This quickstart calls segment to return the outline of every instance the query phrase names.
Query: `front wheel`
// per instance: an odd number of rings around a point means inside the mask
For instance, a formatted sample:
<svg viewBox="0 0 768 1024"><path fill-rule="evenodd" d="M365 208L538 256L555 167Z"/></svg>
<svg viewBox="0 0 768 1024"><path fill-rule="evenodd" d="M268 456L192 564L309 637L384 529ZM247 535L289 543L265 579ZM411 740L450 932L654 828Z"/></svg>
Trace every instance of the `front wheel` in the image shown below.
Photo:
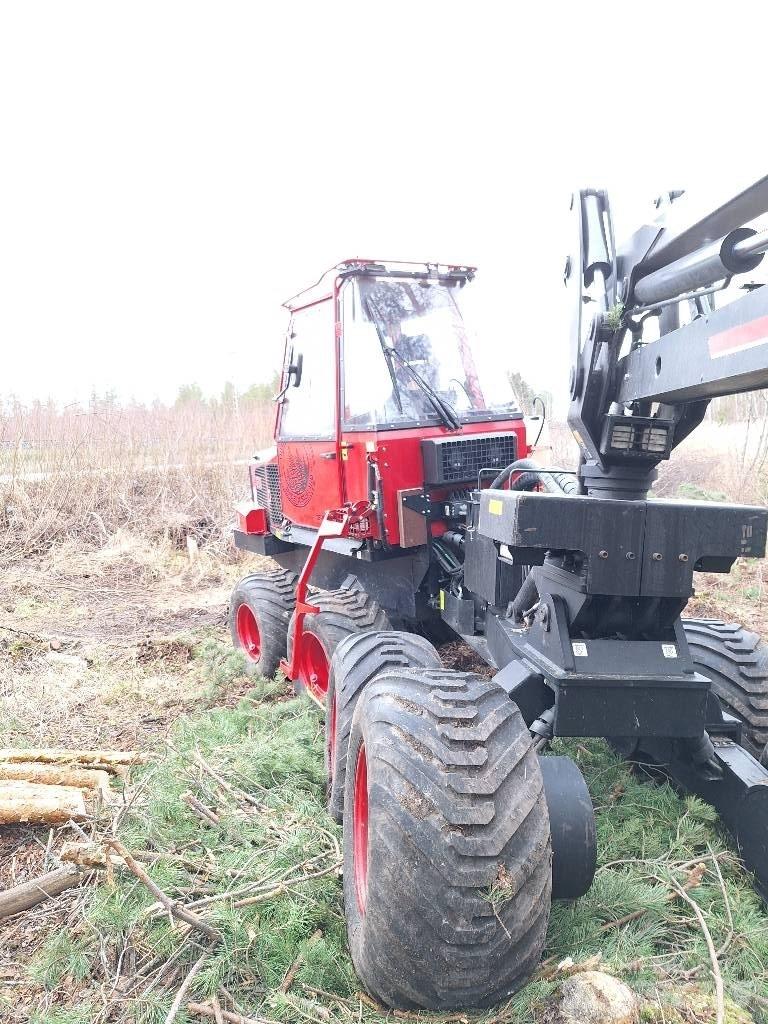
<svg viewBox="0 0 768 1024"><path fill-rule="evenodd" d="M246 660L246 670L247 674L273 678L282 658L286 657L288 628L295 605L296 574L281 570L268 572L251 574L243 578L235 587L230 598L229 623L233 646L243 652Z"/></svg>
<svg viewBox="0 0 768 1024"><path fill-rule="evenodd" d="M385 671L366 686L355 709L348 752L344 816L344 895L350 947L356 971L369 991L390 1006L406 1009L441 1009L489 1006L517 990L536 967L544 944L550 908L552 874L549 818L542 776L527 727L517 707L497 684L469 674L433 669Z"/></svg>

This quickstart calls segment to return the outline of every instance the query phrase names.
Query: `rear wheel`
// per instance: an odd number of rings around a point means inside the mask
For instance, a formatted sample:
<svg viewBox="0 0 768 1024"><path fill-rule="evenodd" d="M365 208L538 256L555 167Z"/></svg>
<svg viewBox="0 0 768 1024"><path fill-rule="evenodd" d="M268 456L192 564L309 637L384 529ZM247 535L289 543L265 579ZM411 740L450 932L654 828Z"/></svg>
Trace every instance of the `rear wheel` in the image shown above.
<svg viewBox="0 0 768 1024"><path fill-rule="evenodd" d="M344 851L344 894L350 947L356 971L369 991L388 1005L405 1009L489 1006L521 987L538 962L545 940L551 897L551 855L549 817L540 768L522 714L498 685L466 673L427 669L383 672L364 688L352 721L345 792Z"/></svg>
<svg viewBox="0 0 768 1024"><path fill-rule="evenodd" d="M432 644L420 635L397 631L380 631L350 636L340 643L333 658L326 699L326 768L328 783L328 806L330 815L340 824L343 817L345 784L349 739L354 711L364 687L381 672L414 667L441 668L440 656Z"/></svg>
<svg viewBox="0 0 768 1024"><path fill-rule="evenodd" d="M318 613L305 615L303 622L303 634L297 671L293 684L297 693L306 690L316 700L324 705L329 683L331 660L338 644L350 634L368 631L388 629L390 624L386 614L376 602L357 587L327 592L319 592L308 597L307 601L320 609ZM288 661L292 657L294 619L292 617L288 631Z"/></svg>
<svg viewBox="0 0 768 1024"><path fill-rule="evenodd" d="M231 595L229 613L229 624L233 645L244 653L246 660L246 670L249 675L260 675L271 679L277 670L281 659L286 656L288 625L295 606L296 574L279 570L274 572L257 573L244 577L236 586Z"/></svg>
<svg viewBox="0 0 768 1024"><path fill-rule="evenodd" d="M768 749L768 646L758 635L736 624L730 624L717 620L691 619L682 621L691 655L697 668L712 680L712 688L726 710L744 723L742 741L745 748L757 758L765 760Z"/></svg>

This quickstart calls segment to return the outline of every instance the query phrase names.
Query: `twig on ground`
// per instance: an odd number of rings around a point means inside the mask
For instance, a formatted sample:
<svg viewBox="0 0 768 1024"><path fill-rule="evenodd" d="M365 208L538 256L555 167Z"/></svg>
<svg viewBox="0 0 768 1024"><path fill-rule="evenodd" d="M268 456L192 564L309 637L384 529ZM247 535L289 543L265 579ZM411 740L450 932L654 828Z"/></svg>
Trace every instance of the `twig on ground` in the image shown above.
<svg viewBox="0 0 768 1024"><path fill-rule="evenodd" d="M123 804L114 816L112 823L112 834L117 835L119 825L122 819L141 794L148 786L152 778L152 773L148 772L146 776L133 789L129 797Z"/></svg>
<svg viewBox="0 0 768 1024"><path fill-rule="evenodd" d="M358 997L359 1001L375 1011L379 1013L386 1014L387 1010L383 1005L379 1003L367 994L359 990L356 994Z"/></svg>
<svg viewBox="0 0 768 1024"><path fill-rule="evenodd" d="M190 792L187 792L181 795L181 800L200 818L210 824L219 825L221 822L219 815L207 807Z"/></svg>
<svg viewBox="0 0 768 1024"><path fill-rule="evenodd" d="M636 910L626 915L621 918L604 923L598 930L601 933L617 928L619 928L640 918L647 913L647 908L643 907Z"/></svg>
<svg viewBox="0 0 768 1024"><path fill-rule="evenodd" d="M210 1001L214 1014L216 1024L224 1024L224 1019L221 1006L219 1001L218 996L214 995Z"/></svg>
<svg viewBox="0 0 768 1024"><path fill-rule="evenodd" d="M718 959L723 956L730 946L733 940L735 931L732 911L729 898L722 873L716 855L710 850L722 893L727 917L729 930L725 940L717 951Z"/></svg>
<svg viewBox="0 0 768 1024"><path fill-rule="evenodd" d="M350 1007L356 1011L359 1006L351 1000L337 994L304 983L300 983L302 989L315 995Z"/></svg>
<svg viewBox="0 0 768 1024"><path fill-rule="evenodd" d="M281 1023L270 1018L258 1017L259 1018L249 1017L223 1009L220 1011L223 1019L231 1024L279 1024ZM203 1004L194 1002L188 1002L186 1008L189 1012L202 1016L215 1017L216 1013L213 1007L210 1003Z"/></svg>
<svg viewBox="0 0 768 1024"><path fill-rule="evenodd" d="M556 958L552 957L542 962L539 968L531 981L545 981L557 977L564 977L596 969L602 961L602 953L598 953L579 963L574 963L571 958L562 959L555 962Z"/></svg>
<svg viewBox="0 0 768 1024"><path fill-rule="evenodd" d="M244 1012L241 1006L233 994L222 984L219 986L219 990L229 1001L233 1010L243 1016Z"/></svg>
<svg viewBox="0 0 768 1024"><path fill-rule="evenodd" d="M318 1016L324 1020L330 1020L331 1014L328 1008L312 1000L311 1000L286 993L282 995L286 1003L290 1006L302 1017L313 1022L317 1021Z"/></svg>
<svg viewBox="0 0 768 1024"><path fill-rule="evenodd" d="M107 839L106 842L125 862L126 867L143 883L171 915L183 921L204 934L213 941L219 943L222 939L222 935L218 930L205 922L197 915L183 907L170 897L154 883L145 870L134 858L123 844L118 839Z"/></svg>
<svg viewBox="0 0 768 1024"><path fill-rule="evenodd" d="M699 906L680 885L672 881L676 895L685 900L692 908L696 916L704 936L710 956L717 1000L716 1024L723 1024L725 1015L723 982L717 955L710 931Z"/></svg>
<svg viewBox="0 0 768 1024"><path fill-rule="evenodd" d="M698 860L680 865L680 869L687 868L692 865L687 878L680 888L685 891L699 886L706 871L705 864ZM647 913L649 908L642 907L618 919L607 922L597 930L601 933L617 928L641 918ZM676 897L676 892L670 892L667 896L667 901L671 901ZM652 876L663 883L667 884L664 880L656 876ZM677 887L677 883L670 883Z"/></svg>
<svg viewBox="0 0 768 1024"><path fill-rule="evenodd" d="M180 986L163 1024L172 1024L176 1017L188 990L194 978L199 973L208 955L208 951L202 954L189 971Z"/></svg>
<svg viewBox="0 0 768 1024"><path fill-rule="evenodd" d="M236 889L229 889L213 895L204 897L189 904L190 909L199 909L212 903L258 893L264 890L270 891L276 887L278 883L289 884L295 884L307 878L316 877L312 875L304 875L285 881L286 877L292 871L308 867L329 855L325 851L301 863L290 867L275 875L256 882L249 883ZM339 866L340 861L334 866Z"/></svg>
<svg viewBox="0 0 768 1024"><path fill-rule="evenodd" d="M231 905L235 908L249 906L266 901L284 893L291 891L293 887L307 881L319 878L337 872L341 866L341 862L336 862L328 868L293 879L289 879L272 889L252 896L237 900Z"/></svg>
<svg viewBox="0 0 768 1024"><path fill-rule="evenodd" d="M238 802L244 801L256 807L264 809L264 804L255 797L239 788L235 787L224 779L203 757L197 750L192 755L193 760L199 767L213 778L215 782Z"/></svg>
<svg viewBox="0 0 768 1024"><path fill-rule="evenodd" d="M279 987L279 991L286 993L290 988L305 958L305 955L309 948L322 937L322 931L318 929L309 937L305 946L299 953L292 964L288 969Z"/></svg>

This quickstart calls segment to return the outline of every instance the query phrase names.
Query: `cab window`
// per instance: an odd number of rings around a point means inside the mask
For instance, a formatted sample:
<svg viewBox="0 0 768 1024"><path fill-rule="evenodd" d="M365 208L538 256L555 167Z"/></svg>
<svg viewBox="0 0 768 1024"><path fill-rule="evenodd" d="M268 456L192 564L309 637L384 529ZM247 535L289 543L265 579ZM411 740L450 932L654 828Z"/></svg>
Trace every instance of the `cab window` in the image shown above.
<svg viewBox="0 0 768 1024"><path fill-rule="evenodd" d="M301 361L301 377L297 387L292 380L282 399L279 438L284 439L315 438L327 439L335 436L335 396L336 384L335 361L335 337L332 300L328 300L295 312L289 333L289 344L286 348L286 361L283 373L283 387L287 382L288 366Z"/></svg>

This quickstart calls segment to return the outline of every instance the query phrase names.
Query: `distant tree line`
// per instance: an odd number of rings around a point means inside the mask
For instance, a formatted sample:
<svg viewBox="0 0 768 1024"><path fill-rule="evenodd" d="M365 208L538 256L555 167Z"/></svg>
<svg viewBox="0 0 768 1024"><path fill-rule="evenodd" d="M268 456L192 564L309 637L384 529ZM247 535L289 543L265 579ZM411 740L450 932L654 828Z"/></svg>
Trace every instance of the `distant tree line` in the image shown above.
<svg viewBox="0 0 768 1024"><path fill-rule="evenodd" d="M551 414L553 398L551 391L535 390L518 371L509 371L508 376L510 384L523 413L528 416L541 413L541 407L534 408L534 399L538 396L543 402L548 416Z"/></svg>
<svg viewBox="0 0 768 1024"><path fill-rule="evenodd" d="M231 381L226 382L220 395L206 395L200 385L196 383L185 384L179 387L175 402L175 406L207 405L213 408L235 409L242 404L257 406L270 403L279 391L280 373L275 373L269 383L252 384L247 390L239 392Z"/></svg>

